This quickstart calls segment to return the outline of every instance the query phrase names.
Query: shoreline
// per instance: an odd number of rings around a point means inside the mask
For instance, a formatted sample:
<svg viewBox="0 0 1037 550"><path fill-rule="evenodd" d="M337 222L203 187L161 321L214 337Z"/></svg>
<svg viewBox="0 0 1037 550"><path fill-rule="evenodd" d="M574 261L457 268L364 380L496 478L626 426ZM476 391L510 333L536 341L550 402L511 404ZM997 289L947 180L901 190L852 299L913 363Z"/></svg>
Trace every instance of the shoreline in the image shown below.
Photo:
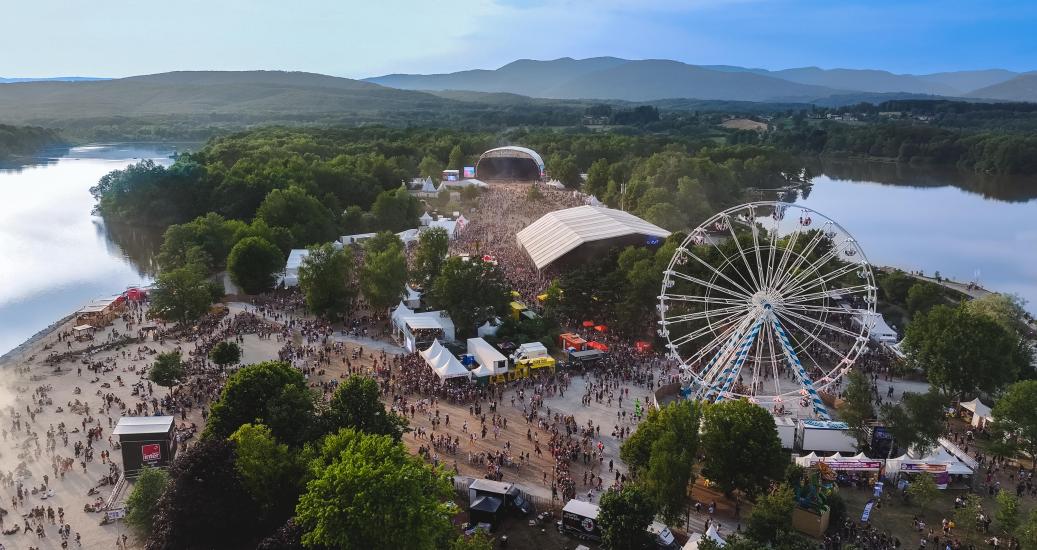
<svg viewBox="0 0 1037 550"><path fill-rule="evenodd" d="M70 321L75 315L75 310L32 335L24 341L0 356L0 367L4 367L16 357L24 353L35 344L51 334L64 324Z"/></svg>

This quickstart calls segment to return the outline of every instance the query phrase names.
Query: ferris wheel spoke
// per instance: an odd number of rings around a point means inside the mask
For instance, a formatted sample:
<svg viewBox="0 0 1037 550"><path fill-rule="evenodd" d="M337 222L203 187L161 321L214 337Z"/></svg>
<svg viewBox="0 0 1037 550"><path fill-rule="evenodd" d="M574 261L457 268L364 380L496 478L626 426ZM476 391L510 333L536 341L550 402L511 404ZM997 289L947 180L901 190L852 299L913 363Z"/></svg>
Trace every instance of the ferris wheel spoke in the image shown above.
<svg viewBox="0 0 1037 550"><path fill-rule="evenodd" d="M780 221L775 218L773 218L774 223L769 232L769 241L767 271L764 281L765 286L768 288L774 276L774 260L777 254L777 244L780 227Z"/></svg>
<svg viewBox="0 0 1037 550"><path fill-rule="evenodd" d="M739 287L740 291L733 290L678 271L672 269L665 272L666 275L676 277L726 294L732 296L746 300L750 299L751 293L743 293L744 290Z"/></svg>
<svg viewBox="0 0 1037 550"><path fill-rule="evenodd" d="M681 301L695 303L709 303L721 305L747 305L747 299L725 298L699 296L676 294L663 294L660 298L664 300Z"/></svg>
<svg viewBox="0 0 1037 550"><path fill-rule="evenodd" d="M828 283L834 281L843 276L860 269L860 266L856 264L847 264L839 268L816 278L807 280L795 287L782 291L784 295L791 297L801 294L805 291Z"/></svg>
<svg viewBox="0 0 1037 550"><path fill-rule="evenodd" d="M830 416L819 395L809 374L793 349L790 345L789 347L783 347L786 356L789 362L801 384L806 391L816 413L824 419L830 419ZM796 345L818 369L821 372L825 371L809 352L807 348L797 341L792 334L787 331L783 330L781 331L789 340L789 344L795 343ZM777 327L777 321L775 323Z"/></svg>
<svg viewBox="0 0 1037 550"><path fill-rule="evenodd" d="M749 311L750 306L744 304L739 306L733 306L679 315L673 317L664 321L664 325L707 319L712 316L716 316L725 315L733 313L744 313Z"/></svg>
<svg viewBox="0 0 1037 550"><path fill-rule="evenodd" d="M823 322L809 316L787 310L780 312L797 319L804 320L824 329L840 333L844 335L849 336L855 339L862 335L862 333L855 333L832 324Z"/></svg>
<svg viewBox="0 0 1037 550"><path fill-rule="evenodd" d="M821 291L807 294L803 294L783 299L783 305L800 303L804 302L808 302L824 298L834 293L842 296L868 292L871 288L870 285L857 285L853 286Z"/></svg>
<svg viewBox="0 0 1037 550"><path fill-rule="evenodd" d="M797 242L800 232L794 231L790 235L788 240L783 248L782 256L779 262L774 274L768 282L768 287L773 288L778 279L782 277L789 260Z"/></svg>
<svg viewBox="0 0 1037 550"><path fill-rule="evenodd" d="M803 283L804 281L808 281L812 276L820 271L824 266L828 262L838 256L839 248L834 246L833 249L827 252L790 277L787 277L781 284L779 288L784 292L789 288L792 288Z"/></svg>
<svg viewBox="0 0 1037 550"><path fill-rule="evenodd" d="M677 347L688 343L707 333L717 331L716 325L722 325L729 323L742 316L745 312L736 312L722 319L712 322L708 325L695 330L675 338L670 341L671 348L675 351ZM666 326L667 322L664 320L659 324Z"/></svg>
<svg viewBox="0 0 1037 550"><path fill-rule="evenodd" d="M759 284L760 284L759 288L764 288L765 282L763 263L760 253L759 228L754 216L751 222L751 231L753 239L754 249L754 253L756 260L756 266Z"/></svg>
<svg viewBox="0 0 1037 550"><path fill-rule="evenodd" d="M780 376L778 368L780 364L777 358L777 353L775 347L775 342L776 336L771 325L768 323L766 337L767 335L767 346L772 368L772 372L774 379L775 396L780 396L782 393L780 386Z"/></svg>
<svg viewBox="0 0 1037 550"><path fill-rule="evenodd" d="M817 247L826 237L826 233L823 228L817 231L808 242L801 253L796 253L797 256L790 265L780 272L778 280L773 282L771 286L775 288L779 288L785 285L790 279L794 278L800 265L810 256ZM826 223L824 228L831 224Z"/></svg>
<svg viewBox="0 0 1037 550"><path fill-rule="evenodd" d="M760 316L748 316L737 325L733 325L733 329L723 346L716 352L703 370L702 378L705 383L704 386L710 386L715 381L717 374L723 371L723 366L727 363L727 359L736 348L738 343L742 340L746 332ZM711 350L718 344L720 339L716 338L710 345L708 349ZM702 349L697 355L703 357L708 355L707 349Z"/></svg>
<svg viewBox="0 0 1037 550"><path fill-rule="evenodd" d="M804 334L837 356L841 360L845 358L844 354L834 348L829 344L813 334L808 330L780 312L775 312L776 316L798 329Z"/></svg>
<svg viewBox="0 0 1037 550"><path fill-rule="evenodd" d="M746 268L749 277L752 281L753 286L758 289L763 287L761 287L760 281L756 280L753 268L750 266L744 250L741 246L740 242L734 230L734 226L729 219L727 224L729 232L731 235L739 255L741 257L742 261Z"/></svg>
<svg viewBox="0 0 1037 550"><path fill-rule="evenodd" d="M816 305L811 305L800 303L783 303L781 306L782 309L802 312L807 313L822 313L834 315L846 315L852 317L860 315L866 315L868 311L854 308L835 307Z"/></svg>
<svg viewBox="0 0 1037 550"><path fill-rule="evenodd" d="M738 269L735 269L746 286L739 284L721 270L707 262L689 249L686 249L686 254L714 273L725 280L748 297L754 293L746 288L753 286ZM732 259L717 248L718 251L724 259L724 263L720 266L729 265L734 266L734 261Z"/></svg>

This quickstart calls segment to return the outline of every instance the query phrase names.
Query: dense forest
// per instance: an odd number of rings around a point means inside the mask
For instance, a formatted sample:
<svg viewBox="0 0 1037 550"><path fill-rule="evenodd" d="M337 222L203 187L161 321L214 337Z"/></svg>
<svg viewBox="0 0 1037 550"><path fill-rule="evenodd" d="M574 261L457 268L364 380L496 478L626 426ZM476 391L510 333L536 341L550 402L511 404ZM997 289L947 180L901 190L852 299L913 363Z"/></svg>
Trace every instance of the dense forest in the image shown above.
<svg viewBox="0 0 1037 550"><path fill-rule="evenodd" d="M34 155L44 148L63 145L64 141L56 131L40 127L24 126L13 126L0 124L0 160L10 159L10 158Z"/></svg>
<svg viewBox="0 0 1037 550"><path fill-rule="evenodd" d="M771 147L746 145L727 146L709 140L582 131L520 130L495 134L441 129L397 129L368 127L348 129L301 129L269 128L216 138L197 153L180 155L169 169L147 161L107 175L91 190L98 201L97 211L111 220L159 228L185 223L210 212L247 223L257 219L290 232L290 245L301 246L329 240L347 232L410 228L419 212L411 195L400 190L401 183L417 175L437 177L442 168L471 164L481 152L496 146L515 143L533 147L545 157L551 176L574 188L581 186L583 172L588 175L582 189L615 207L623 207L673 230L696 224L715 209L738 202L748 187L768 187L799 180L804 168L800 161Z"/></svg>

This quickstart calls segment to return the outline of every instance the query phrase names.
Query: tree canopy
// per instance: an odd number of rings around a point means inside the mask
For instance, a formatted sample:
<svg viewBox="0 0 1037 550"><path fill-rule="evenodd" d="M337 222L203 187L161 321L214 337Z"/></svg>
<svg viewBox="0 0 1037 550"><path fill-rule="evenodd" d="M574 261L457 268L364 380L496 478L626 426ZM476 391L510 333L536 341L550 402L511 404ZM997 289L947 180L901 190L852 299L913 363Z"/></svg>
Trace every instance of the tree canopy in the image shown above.
<svg viewBox="0 0 1037 550"><path fill-rule="evenodd" d="M888 403L881 406L880 417L894 439L893 444L906 450L913 447L919 447L927 450L932 448L944 431L944 408L946 404L946 398L938 392L931 390L924 394L905 392L899 403Z"/></svg>
<svg viewBox="0 0 1037 550"><path fill-rule="evenodd" d="M332 397L324 416L327 420L326 432L336 432L343 428L350 428L370 434L390 436L394 441L400 441L403 431L406 426L406 420L391 411L387 411L384 405L379 399L379 390L375 381L370 378L352 375L339 385Z"/></svg>
<svg viewBox="0 0 1037 550"><path fill-rule="evenodd" d="M408 279L407 263L402 241L393 233L386 231L380 233L365 243L363 268L361 268L360 285L364 297L375 311L384 311L397 304L404 295L406 283Z"/></svg>
<svg viewBox="0 0 1037 550"><path fill-rule="evenodd" d="M483 262L477 259L466 261L459 257L452 257L445 262L428 295L429 300L434 306L446 310L455 326L458 337L474 334L479 325L506 309L510 296L507 283L498 267L488 262Z"/></svg>
<svg viewBox="0 0 1037 550"><path fill-rule="evenodd" d="M321 455L311 467L314 477L308 484L296 508L296 519L304 530L303 543L307 545L324 545L345 550L367 550L375 548L400 548L436 550L448 545L452 537L450 514L445 503L453 493L452 485L445 474L432 469L390 437L357 433L347 429L327 438L321 450Z"/></svg>
<svg viewBox="0 0 1037 550"><path fill-rule="evenodd" d="M604 548L612 550L634 550L646 548L653 542L652 537L646 530L654 518L655 512L651 499L637 484L625 486L621 489L610 489L601 496L598 520L601 529Z"/></svg>
<svg viewBox="0 0 1037 550"><path fill-rule="evenodd" d="M274 245L260 237L247 237L237 242L231 250L227 260L227 269L233 282L247 294L256 294L270 290L276 281L276 274L284 269L285 259L280 250Z"/></svg>
<svg viewBox="0 0 1037 550"><path fill-rule="evenodd" d="M646 418L622 445L620 451L621 456L635 474L656 507L668 522L673 522L683 516L687 503L687 488L693 477L693 468L699 444L699 430L701 415L699 403L691 400L679 400L659 409L650 409Z"/></svg>
<svg viewBox="0 0 1037 550"><path fill-rule="evenodd" d="M703 415L702 451L705 456L702 474L727 494L739 489L750 496L758 494L767 488L770 483L781 478L787 461L782 455L781 446L773 418L767 410L745 400L725 400L706 407Z"/></svg>
<svg viewBox="0 0 1037 550"><path fill-rule="evenodd" d="M1037 380L1023 380L1010 385L995 403L991 413L994 418L995 431L1018 449L1022 450L1033 459L1037 460Z"/></svg>
<svg viewBox="0 0 1037 550"><path fill-rule="evenodd" d="M214 346L210 352L209 358L216 364L222 367L225 367L236 363L240 360L242 351L240 347L236 342L230 341L221 341Z"/></svg>
<svg viewBox="0 0 1037 550"><path fill-rule="evenodd" d="M206 313L213 300L213 293L209 282L197 266L187 266L160 272L151 294L151 313L162 319L177 322L184 325L199 318Z"/></svg>
<svg viewBox="0 0 1037 550"><path fill-rule="evenodd" d="M310 393L303 375L286 363L278 361L269 361L242 367L228 378L219 398L212 405L202 437L221 439L227 438L244 424L258 422L268 426L277 440L294 446L307 441L315 422L315 411L314 396Z"/></svg>
<svg viewBox="0 0 1037 550"><path fill-rule="evenodd" d="M155 361L149 370L148 375L149 380L160 386L165 387L171 390L172 386L176 385L183 382L186 375L186 371L179 352L166 352L158 355Z"/></svg>
<svg viewBox="0 0 1037 550"><path fill-rule="evenodd" d="M318 316L329 318L349 313L357 291L353 283L353 262L352 253L347 249L336 250L331 244L324 244L309 249L309 254L303 261L299 269L299 286L305 298L307 309Z"/></svg>
<svg viewBox="0 0 1037 550"><path fill-rule="evenodd" d="M419 238L414 258L415 268L414 277L424 286L429 286L439 274L446 259L449 248L449 236L445 229L440 227L434 227L422 232Z"/></svg>
<svg viewBox="0 0 1037 550"><path fill-rule="evenodd" d="M909 324L903 346L908 355L910 364L925 371L931 384L953 396L972 394L978 391L990 393L1015 380L1019 372L1028 367L1024 346L1017 337L995 321L985 316L971 312L966 306L950 307L941 305L917 316Z"/></svg>
<svg viewBox="0 0 1037 550"><path fill-rule="evenodd" d="M133 484L133 488L126 500L127 515L126 520L138 533L145 536L152 530L158 502L169 481L169 475L164 469L145 467L138 475Z"/></svg>

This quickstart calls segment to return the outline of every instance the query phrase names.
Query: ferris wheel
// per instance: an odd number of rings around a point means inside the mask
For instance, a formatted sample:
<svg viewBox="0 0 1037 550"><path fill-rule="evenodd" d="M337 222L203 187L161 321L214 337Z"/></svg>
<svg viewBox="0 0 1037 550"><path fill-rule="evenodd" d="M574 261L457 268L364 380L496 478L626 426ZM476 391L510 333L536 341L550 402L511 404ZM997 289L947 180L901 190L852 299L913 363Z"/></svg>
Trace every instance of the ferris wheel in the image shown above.
<svg viewBox="0 0 1037 550"><path fill-rule="evenodd" d="M679 363L683 395L710 401L744 398L777 412L795 412L797 405L823 420L831 419L819 393L835 386L867 348L869 331L875 324L876 289L872 269L856 240L836 222L809 208L785 202L753 202L719 212L690 233L676 251L665 270L659 302L659 336L665 339L669 355Z"/></svg>

